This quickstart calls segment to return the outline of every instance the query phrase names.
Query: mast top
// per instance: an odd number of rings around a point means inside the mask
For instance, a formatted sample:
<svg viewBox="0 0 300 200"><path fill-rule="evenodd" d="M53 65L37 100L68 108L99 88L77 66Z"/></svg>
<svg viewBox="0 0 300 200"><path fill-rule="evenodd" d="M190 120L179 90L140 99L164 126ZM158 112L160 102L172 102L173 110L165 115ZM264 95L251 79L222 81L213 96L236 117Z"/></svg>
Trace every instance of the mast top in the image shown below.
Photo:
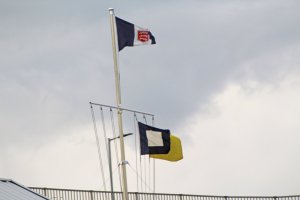
<svg viewBox="0 0 300 200"><path fill-rule="evenodd" d="M111 13L109 14L114 14L114 8L110 8L107 10Z"/></svg>

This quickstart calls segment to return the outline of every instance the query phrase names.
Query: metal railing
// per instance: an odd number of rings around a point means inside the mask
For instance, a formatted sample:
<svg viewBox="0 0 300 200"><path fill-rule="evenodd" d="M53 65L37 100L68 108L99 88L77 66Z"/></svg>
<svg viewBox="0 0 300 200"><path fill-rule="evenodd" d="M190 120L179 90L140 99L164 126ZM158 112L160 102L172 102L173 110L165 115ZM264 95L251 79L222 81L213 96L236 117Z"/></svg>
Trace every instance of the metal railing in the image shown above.
<svg viewBox="0 0 300 200"><path fill-rule="evenodd" d="M129 192L129 200L300 200L300 195L286 196L220 196L198 195L176 194L152 193L145 193ZM48 188L30 187L31 190L52 200L111 200L111 192L104 191L82 190L62 189ZM115 200L122 200L122 192L114 192Z"/></svg>

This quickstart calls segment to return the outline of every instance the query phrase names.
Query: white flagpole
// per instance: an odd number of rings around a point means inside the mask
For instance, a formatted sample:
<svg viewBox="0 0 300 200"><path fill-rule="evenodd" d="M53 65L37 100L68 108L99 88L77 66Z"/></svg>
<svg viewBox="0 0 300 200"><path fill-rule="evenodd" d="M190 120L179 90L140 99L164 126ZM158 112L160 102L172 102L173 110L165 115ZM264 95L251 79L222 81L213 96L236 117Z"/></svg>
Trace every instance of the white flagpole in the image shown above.
<svg viewBox="0 0 300 200"><path fill-rule="evenodd" d="M112 41L113 50L114 66L115 78L116 94L116 98L118 114L118 123L119 127L120 143L121 158L122 174L122 184L123 200L129 200L127 185L126 166L127 162L125 159L125 152L123 134L122 116L121 103L120 81L120 77L118 63L118 44L116 40L116 28L114 10L113 8L109 8L110 20L111 27Z"/></svg>

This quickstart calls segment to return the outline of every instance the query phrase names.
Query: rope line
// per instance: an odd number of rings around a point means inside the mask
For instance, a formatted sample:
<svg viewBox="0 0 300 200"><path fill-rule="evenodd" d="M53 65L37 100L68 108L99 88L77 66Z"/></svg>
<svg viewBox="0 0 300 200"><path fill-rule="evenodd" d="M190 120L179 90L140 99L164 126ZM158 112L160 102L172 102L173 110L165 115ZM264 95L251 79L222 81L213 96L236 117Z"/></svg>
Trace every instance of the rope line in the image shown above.
<svg viewBox="0 0 300 200"><path fill-rule="evenodd" d="M142 157L140 153L140 150L138 154L139 156L138 155L139 159L139 164L140 174L139 179L141 180L140 183L141 192L145 191L142 189L144 189L143 186L142 178L141 177L143 176L142 163ZM136 121L138 121L138 117L136 115ZM139 134L137 135L138 137L139 140Z"/></svg>
<svg viewBox="0 0 300 200"><path fill-rule="evenodd" d="M151 159L153 160L153 191L155 194L156 184L156 176L155 163L155 159ZM152 126L155 126L154 116L152 116Z"/></svg>
<svg viewBox="0 0 300 200"><path fill-rule="evenodd" d="M135 140L135 149L136 161L135 160L136 167L137 172L138 170L138 154L137 150L138 142L138 135L140 134L137 134L137 117L135 111L134 113L134 117L133 115L134 119L133 120L134 130L135 138L134 136ZM137 188L137 192L139 192L139 180L138 176L136 176L137 186L136 184Z"/></svg>
<svg viewBox="0 0 300 200"><path fill-rule="evenodd" d="M115 174L117 170L120 170L118 168L120 167L115 167L112 172L113 176ZM110 177L108 177L105 179L105 183L109 182L110 180L109 181ZM102 184L100 188L102 189L104 185Z"/></svg>
<svg viewBox="0 0 300 200"><path fill-rule="evenodd" d="M132 171L138 175L136 176L139 176L142 182L143 182L150 192L153 192L151 188L146 182L146 181L143 180L142 177L141 178L138 174L130 164L129 162L128 164L131 170L134 170Z"/></svg>
<svg viewBox="0 0 300 200"><path fill-rule="evenodd" d="M147 159L145 155L143 159L144 163L144 177L145 183L144 181L145 187L145 192L147 192L146 189L147 173L147 160L145 159ZM144 123L147 124L147 120L145 115L143 115Z"/></svg>
<svg viewBox="0 0 300 200"><path fill-rule="evenodd" d="M109 157L108 146L108 141L110 137L119 138L118 133L116 121L116 109L133 113L133 128L132 132L136 134L134 138L135 152L135 168L134 170L136 174L136 188L137 192L147 192L152 190L155 191L155 159L151 159L149 155L144 156L140 154L140 137L139 133L138 122L141 121L147 124L152 124L154 127L154 115L138 111L131 110L112 106L108 106L103 104L96 104L90 102L91 108L92 117L94 125L94 129L96 140L97 148L103 183L101 187L102 189L103 185L106 191L106 185L107 185L104 172L104 167L106 158L102 154L101 150L106 149L107 154ZM121 169L119 165L120 161L119 142L118 139L110 142L114 142L113 150L115 151L114 156L115 158L111 161L118 164L118 175L120 187L120 190L122 190L121 182ZM100 124L102 130L98 133L98 128L97 116L98 109L93 108L93 106L99 106L100 116L101 117L100 122L102 126ZM103 136L105 140L105 147L103 145L102 140ZM110 124L106 124L109 120L110 117ZM133 166L129 165L132 170ZM107 127L111 126L111 130ZM103 134L98 134L103 131ZM111 112L109 114L105 112Z"/></svg>
<svg viewBox="0 0 300 200"><path fill-rule="evenodd" d="M105 144L107 156L109 156L108 153L108 140L107 136L105 123L103 110L102 107L103 106L100 106L100 110L102 123L102 126L105 140Z"/></svg>
<svg viewBox="0 0 300 200"><path fill-rule="evenodd" d="M91 111L94 127L94 131L96 139L98 153L100 166L101 170L101 172L104 188L106 191L106 186L104 173L103 166L102 157L101 155L100 144L98 135L96 122L95 117L94 111L92 105L91 106Z"/></svg>
<svg viewBox="0 0 300 200"><path fill-rule="evenodd" d="M115 128L114 117L113 113L112 108L110 108L110 112L111 122L112 127L113 137L116 138L116 132ZM115 154L117 162L118 163L120 163L120 161L119 157L117 143L115 139L113 142L114 144ZM120 188L122 188L121 174L120 169L119 167L118 170L119 168L118 172L119 180Z"/></svg>
<svg viewBox="0 0 300 200"><path fill-rule="evenodd" d="M153 192L155 193L156 179L156 178L155 175L156 177L155 171L156 173L155 166L155 159L151 159L153 160ZM152 116L152 126L155 126L154 116Z"/></svg>
<svg viewBox="0 0 300 200"><path fill-rule="evenodd" d="M143 117L145 124L147 124L147 120L145 115L143 113Z"/></svg>
<svg viewBox="0 0 300 200"><path fill-rule="evenodd" d="M149 155L148 157L148 168L149 168L148 172L149 182L148 184L150 187L151 183L151 160Z"/></svg>

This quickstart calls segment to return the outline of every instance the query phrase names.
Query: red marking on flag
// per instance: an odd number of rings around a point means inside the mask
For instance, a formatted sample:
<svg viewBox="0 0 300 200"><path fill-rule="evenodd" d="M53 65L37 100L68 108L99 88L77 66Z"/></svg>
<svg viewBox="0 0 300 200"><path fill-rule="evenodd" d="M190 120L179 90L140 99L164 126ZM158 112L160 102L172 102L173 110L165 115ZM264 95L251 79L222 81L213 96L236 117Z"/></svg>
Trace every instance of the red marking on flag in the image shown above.
<svg viewBox="0 0 300 200"><path fill-rule="evenodd" d="M138 40L142 42L148 42L150 38L149 31L138 31Z"/></svg>

